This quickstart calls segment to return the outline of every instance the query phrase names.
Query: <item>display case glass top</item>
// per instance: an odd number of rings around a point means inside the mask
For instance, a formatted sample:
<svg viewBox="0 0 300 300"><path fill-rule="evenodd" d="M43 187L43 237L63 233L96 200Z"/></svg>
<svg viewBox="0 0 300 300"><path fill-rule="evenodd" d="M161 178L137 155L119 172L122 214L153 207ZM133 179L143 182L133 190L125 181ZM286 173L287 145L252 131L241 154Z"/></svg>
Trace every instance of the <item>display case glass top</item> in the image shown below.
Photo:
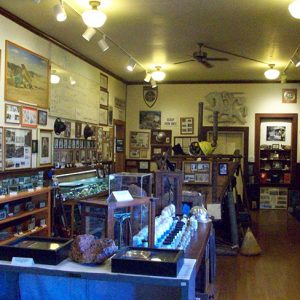
<svg viewBox="0 0 300 300"><path fill-rule="evenodd" d="M56 180L58 185L65 200L75 199L79 199L87 197L94 196L101 193L107 193L108 187L108 178L101 177L97 168L92 170L82 171L72 173L57 175L55 176L54 180Z"/></svg>

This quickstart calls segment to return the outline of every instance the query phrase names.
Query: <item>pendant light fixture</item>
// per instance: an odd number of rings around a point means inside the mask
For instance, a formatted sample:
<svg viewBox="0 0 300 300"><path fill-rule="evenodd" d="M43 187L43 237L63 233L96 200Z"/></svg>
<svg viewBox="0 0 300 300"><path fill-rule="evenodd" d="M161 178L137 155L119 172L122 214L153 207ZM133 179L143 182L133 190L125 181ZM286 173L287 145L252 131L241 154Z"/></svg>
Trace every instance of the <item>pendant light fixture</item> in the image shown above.
<svg viewBox="0 0 300 300"><path fill-rule="evenodd" d="M289 4L288 9L290 13L294 18L299 19L300 19L300 0L295 0Z"/></svg>
<svg viewBox="0 0 300 300"><path fill-rule="evenodd" d="M164 80L165 76L166 76L165 71L164 73L161 69L161 66L156 66L155 68L157 69L151 74L152 78L156 81L160 81Z"/></svg>
<svg viewBox="0 0 300 300"><path fill-rule="evenodd" d="M270 64L269 67L271 67L267 70L266 70L264 74L267 79L270 80L274 80L278 78L280 74L280 71L276 69L274 69L275 65L276 64Z"/></svg>
<svg viewBox="0 0 300 300"><path fill-rule="evenodd" d="M60 0L58 4L53 7L53 9L56 19L58 22L62 22L66 20L67 19L67 15L64 8L63 2L64 1Z"/></svg>
<svg viewBox="0 0 300 300"><path fill-rule="evenodd" d="M91 9L87 10L82 13L82 18L85 24L89 27L98 28L104 25L105 21L106 21L107 17L102 11L98 9L99 4L100 6L100 1L89 1L89 5L91 6Z"/></svg>

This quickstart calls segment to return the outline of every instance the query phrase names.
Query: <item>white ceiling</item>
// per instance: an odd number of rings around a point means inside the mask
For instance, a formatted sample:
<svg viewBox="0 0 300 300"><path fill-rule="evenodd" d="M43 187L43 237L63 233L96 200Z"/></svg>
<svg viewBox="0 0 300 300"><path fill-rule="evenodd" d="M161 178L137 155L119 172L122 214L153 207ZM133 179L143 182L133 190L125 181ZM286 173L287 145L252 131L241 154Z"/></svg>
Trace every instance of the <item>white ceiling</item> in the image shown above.
<svg viewBox="0 0 300 300"><path fill-rule="evenodd" d="M197 42L202 42L210 46L225 50L268 63L274 63L280 71L284 70L300 42L300 21L291 17L288 11L288 4L293 0L134 0L112 0L111 5L102 9L107 15L107 21L101 29L110 39L110 49L103 54L96 43L101 37L100 31L89 43L81 37L86 28L80 15L85 6L78 4L86 0L65 0L65 7L68 17L66 21L62 23L56 21L53 14L53 7L59 0L40 0L39 5L32 0L0 0L2 8L80 53L127 82L142 82L145 75L145 70L153 70L154 65L163 65L163 69L167 74L166 81L172 82L201 81L261 81L265 80L263 73L268 68L265 64L220 53L207 49L208 56L221 57L226 57L230 60L226 62L212 62L214 67L210 69L195 61L182 64L173 64L176 62L189 59L193 52L198 50ZM300 71L290 64L286 72L288 81L300 81ZM126 65L130 55L137 60L139 64L131 74L126 69Z"/></svg>

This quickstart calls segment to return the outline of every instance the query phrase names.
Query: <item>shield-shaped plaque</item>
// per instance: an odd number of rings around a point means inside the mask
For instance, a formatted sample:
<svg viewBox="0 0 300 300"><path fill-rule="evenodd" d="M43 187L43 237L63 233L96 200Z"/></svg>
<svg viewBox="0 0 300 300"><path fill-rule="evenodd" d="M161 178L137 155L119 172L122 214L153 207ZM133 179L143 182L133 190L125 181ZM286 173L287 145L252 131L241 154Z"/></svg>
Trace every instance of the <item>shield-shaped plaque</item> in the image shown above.
<svg viewBox="0 0 300 300"><path fill-rule="evenodd" d="M143 97L146 104L149 108L153 107L158 97L158 87L153 88L150 86L144 86L143 89Z"/></svg>

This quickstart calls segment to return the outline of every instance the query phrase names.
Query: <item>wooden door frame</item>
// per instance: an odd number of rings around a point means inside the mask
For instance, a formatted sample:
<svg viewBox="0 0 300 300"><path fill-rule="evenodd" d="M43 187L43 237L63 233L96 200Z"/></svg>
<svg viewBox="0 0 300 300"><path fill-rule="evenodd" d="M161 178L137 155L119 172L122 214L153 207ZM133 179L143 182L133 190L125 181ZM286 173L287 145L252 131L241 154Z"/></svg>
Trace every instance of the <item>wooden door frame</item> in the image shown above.
<svg viewBox="0 0 300 300"><path fill-rule="evenodd" d="M285 114L266 114L259 113L255 114L255 145L254 143L255 151L255 164L256 176L259 176L259 172L260 164L259 160L260 154L260 142L261 134L260 136L261 123L263 119L274 119L274 120L278 119L278 121L287 120L291 120L292 127L291 140L291 152L292 166L291 183L293 187L294 182L293 178L296 176L293 176L293 175L296 169L297 155L297 145L298 123L298 114L287 113Z"/></svg>

